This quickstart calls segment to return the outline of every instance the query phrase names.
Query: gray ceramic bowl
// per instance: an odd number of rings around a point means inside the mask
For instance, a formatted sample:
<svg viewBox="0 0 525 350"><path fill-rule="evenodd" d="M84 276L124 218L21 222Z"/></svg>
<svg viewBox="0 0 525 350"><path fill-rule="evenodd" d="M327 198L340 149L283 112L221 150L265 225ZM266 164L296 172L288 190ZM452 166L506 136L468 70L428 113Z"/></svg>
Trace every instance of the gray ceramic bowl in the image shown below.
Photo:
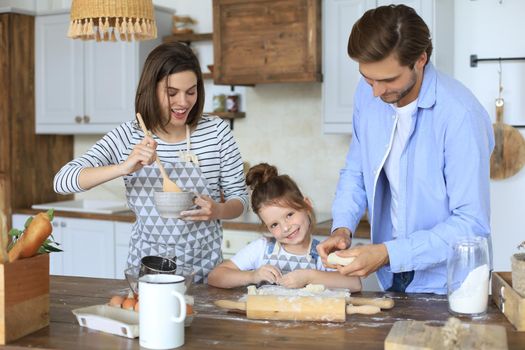
<svg viewBox="0 0 525 350"><path fill-rule="evenodd" d="M184 211L192 208L194 205L193 201L196 196L194 192L154 192L154 201L156 208L162 218L180 218L181 211Z"/></svg>

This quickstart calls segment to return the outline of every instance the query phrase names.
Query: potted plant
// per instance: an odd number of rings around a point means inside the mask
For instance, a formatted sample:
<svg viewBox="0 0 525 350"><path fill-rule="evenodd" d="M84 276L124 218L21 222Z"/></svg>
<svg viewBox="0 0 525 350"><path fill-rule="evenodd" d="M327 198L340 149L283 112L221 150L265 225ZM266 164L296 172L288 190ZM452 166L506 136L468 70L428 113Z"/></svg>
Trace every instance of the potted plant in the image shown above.
<svg viewBox="0 0 525 350"><path fill-rule="evenodd" d="M512 275L512 281L513 289L517 291L521 296L525 297L525 253L521 252L521 253L514 253L511 259ZM524 248L525 250L525 240L518 246L518 250Z"/></svg>

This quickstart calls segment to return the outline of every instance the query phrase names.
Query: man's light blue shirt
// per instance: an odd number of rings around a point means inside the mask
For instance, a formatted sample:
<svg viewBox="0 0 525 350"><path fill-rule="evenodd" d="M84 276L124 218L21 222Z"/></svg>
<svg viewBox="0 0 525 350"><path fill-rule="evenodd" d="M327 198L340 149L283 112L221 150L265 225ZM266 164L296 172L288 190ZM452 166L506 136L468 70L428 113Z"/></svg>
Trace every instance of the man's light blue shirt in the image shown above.
<svg viewBox="0 0 525 350"><path fill-rule="evenodd" d="M390 105L373 96L372 88L361 78L354 97L353 135L345 166L341 171L332 210L333 218L333 230L343 226L354 232L367 206L371 225L371 243L384 243L388 251L390 263L377 271L380 284L385 290L392 286L393 273L415 270L414 279L405 291L414 292L447 294L447 256L453 245L459 238L471 235L481 235L490 239L490 195L489 191L490 155L494 147L494 136L491 121L487 113L471 92L459 82L435 70L429 62L425 68L423 80L418 99L416 112L412 117L411 131L399 162L398 238L393 239L390 206L391 198L390 187L383 168L390 146L395 125L395 113Z"/></svg>

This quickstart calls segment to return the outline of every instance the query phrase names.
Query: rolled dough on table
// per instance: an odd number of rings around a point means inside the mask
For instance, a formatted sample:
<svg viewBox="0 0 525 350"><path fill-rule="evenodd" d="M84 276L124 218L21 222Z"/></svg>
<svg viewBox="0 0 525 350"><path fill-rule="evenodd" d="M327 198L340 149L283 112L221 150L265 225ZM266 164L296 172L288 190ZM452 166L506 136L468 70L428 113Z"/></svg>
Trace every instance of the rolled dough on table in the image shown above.
<svg viewBox="0 0 525 350"><path fill-rule="evenodd" d="M333 252L328 255L327 260L328 264L335 265L340 265L344 266L348 265L353 262L353 260L356 258L352 257L342 257L338 255L334 252Z"/></svg>

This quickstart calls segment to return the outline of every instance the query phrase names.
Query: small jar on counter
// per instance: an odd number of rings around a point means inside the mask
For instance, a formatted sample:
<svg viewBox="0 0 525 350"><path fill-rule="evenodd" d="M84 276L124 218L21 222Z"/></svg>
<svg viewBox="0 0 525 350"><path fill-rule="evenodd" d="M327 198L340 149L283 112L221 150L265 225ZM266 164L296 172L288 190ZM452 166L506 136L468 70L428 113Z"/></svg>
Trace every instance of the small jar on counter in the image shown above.
<svg viewBox="0 0 525 350"><path fill-rule="evenodd" d="M475 317L484 315L487 312L488 302L490 268L490 259L487 239L483 237L477 236L462 239L455 243L447 261L447 278L449 311L456 316L462 316Z"/></svg>
<svg viewBox="0 0 525 350"><path fill-rule="evenodd" d="M226 103L226 110L229 112L235 113L239 111L240 96L237 94L231 94L227 96Z"/></svg>
<svg viewBox="0 0 525 350"><path fill-rule="evenodd" d="M220 95L214 95L213 98L213 112L225 112L226 110L226 95L222 94L218 94Z"/></svg>

